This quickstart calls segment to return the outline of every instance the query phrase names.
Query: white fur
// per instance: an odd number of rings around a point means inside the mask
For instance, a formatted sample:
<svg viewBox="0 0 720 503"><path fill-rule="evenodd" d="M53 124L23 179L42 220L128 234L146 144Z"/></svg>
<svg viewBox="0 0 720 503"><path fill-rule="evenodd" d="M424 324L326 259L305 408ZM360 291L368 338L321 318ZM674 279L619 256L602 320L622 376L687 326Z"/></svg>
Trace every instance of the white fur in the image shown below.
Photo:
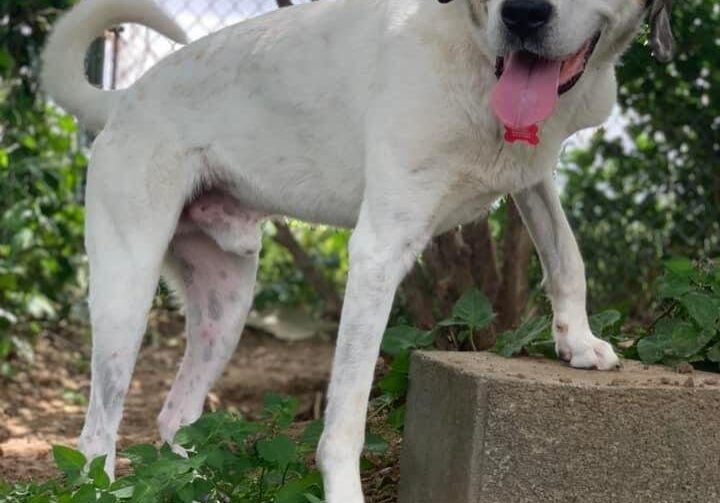
<svg viewBox="0 0 720 503"><path fill-rule="evenodd" d="M188 39L182 29L153 2L145 0L124 0L115 2L95 1L82 2L73 9L73 16L64 16L56 25L49 39L43 58L43 71L42 78L44 89L70 112L78 116L86 127L95 130L103 128L117 100L124 93L116 92L105 92L92 86L85 77L85 55L90 44L97 38L103 36L106 29L124 22L142 23L178 43L187 43Z"/></svg>
<svg viewBox="0 0 720 503"><path fill-rule="evenodd" d="M585 308L585 279L582 259L563 212L551 177L563 141L575 131L605 121L615 101L614 62L639 25L643 12L641 0L554 0L558 14L542 48L548 54L572 54L598 29L604 34L581 82L561 99L556 113L542 125L540 146L507 145L489 104L496 58L513 46L504 37L497 13L502 0L457 0L444 6L432 0L339 0L284 9L213 34L164 59L126 93L103 94L84 83L80 66L86 45L105 25L127 20L141 21L181 40L177 28L145 0L84 0L59 24L46 52L45 83L59 102L102 131L94 145L87 192L87 248L91 269L90 297L94 336L92 395L81 445L89 455L110 454L107 470L112 471L115 439L125 393L162 264L171 278L185 276L196 316L188 316L189 352L182 366L194 375L179 375L172 393L182 401L167 401L160 422L163 438L170 440L179 426L195 418L202 409L202 398L227 358L200 358L209 346L201 338L207 335L231 353L249 304L256 253L254 246L228 243L257 243L257 215L280 214L320 223L356 227L350 245L350 270L319 458L329 503L362 503L358 461L363 442L367 404L377 355L396 287L431 237L440 232L479 217L501 194L513 193L542 258L555 314L557 351L576 367L614 368L619 363L610 346L591 335ZM176 227L194 193L206 186L222 189L234 201L211 227L200 218ZM237 284L222 290L242 300L237 317L219 317L213 280L215 272L198 254L232 266ZM231 228L248 233L243 239L226 241L219 233ZM226 223L230 215L244 215L237 226Z"/></svg>

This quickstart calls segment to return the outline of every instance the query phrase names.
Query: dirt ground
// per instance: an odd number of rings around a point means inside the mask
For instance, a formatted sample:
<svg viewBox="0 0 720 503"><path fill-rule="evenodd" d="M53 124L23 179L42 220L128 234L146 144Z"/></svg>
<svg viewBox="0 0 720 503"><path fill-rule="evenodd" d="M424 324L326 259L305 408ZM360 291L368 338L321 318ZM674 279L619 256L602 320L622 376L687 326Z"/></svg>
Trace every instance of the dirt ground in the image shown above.
<svg viewBox="0 0 720 503"><path fill-rule="evenodd" d="M34 364L24 366L10 381L0 381L0 481L43 480L58 476L49 454L52 444L74 445L81 429L89 388L89 356L88 337L85 328L62 329L56 327L43 332L37 345ZM238 349L227 369L206 402L207 410L225 409L236 410L251 418L261 410L264 396L269 391L295 396L301 401L299 421L310 420L320 417L330 372L333 347L332 340L315 339L293 343L283 342L263 333L246 331ZM182 321L177 315L160 315L151 322L149 341L141 351L127 400L120 435L119 445L121 449L132 444L157 442L158 438L155 421L179 365L183 350ZM397 480L397 467L394 461L399 444L394 441L390 456L378 461L376 469L365 478L370 502L385 503L395 501L393 487Z"/></svg>

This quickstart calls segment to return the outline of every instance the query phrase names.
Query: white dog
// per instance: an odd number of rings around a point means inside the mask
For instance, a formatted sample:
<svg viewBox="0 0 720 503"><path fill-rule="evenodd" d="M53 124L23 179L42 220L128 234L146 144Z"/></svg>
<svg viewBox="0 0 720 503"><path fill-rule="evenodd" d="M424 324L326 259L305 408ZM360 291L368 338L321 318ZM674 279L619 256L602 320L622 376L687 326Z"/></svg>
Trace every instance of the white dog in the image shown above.
<svg viewBox="0 0 720 503"><path fill-rule="evenodd" d="M52 96L85 124L101 132L94 144L88 178L86 243L91 272L90 301L94 338L91 399L79 445L89 457L108 454L108 472L113 470L116 435L129 382L160 272L173 280L187 304L187 352L158 421L162 438L171 442L178 428L199 418L205 396L235 348L252 301L260 241L259 224L267 215L285 215L309 221L355 228L350 247L350 270L319 457L329 503L362 503L359 468L368 399L381 340L398 284L433 235L478 218L503 194L513 194L541 256L554 309L554 330L558 354L576 368L614 369L619 363L611 347L591 333L586 312L586 286L583 263L554 186L553 174L562 142L579 129L600 124L609 114L617 98L614 65L648 14L652 24L652 44L658 58L669 59L672 49L668 0L339 0L284 9L231 27L194 43L163 60L126 92L102 92L85 81L84 60L87 47L108 26L123 22L141 22L177 41L185 41L181 29L148 0L83 0L59 22L45 52L44 84Z"/></svg>

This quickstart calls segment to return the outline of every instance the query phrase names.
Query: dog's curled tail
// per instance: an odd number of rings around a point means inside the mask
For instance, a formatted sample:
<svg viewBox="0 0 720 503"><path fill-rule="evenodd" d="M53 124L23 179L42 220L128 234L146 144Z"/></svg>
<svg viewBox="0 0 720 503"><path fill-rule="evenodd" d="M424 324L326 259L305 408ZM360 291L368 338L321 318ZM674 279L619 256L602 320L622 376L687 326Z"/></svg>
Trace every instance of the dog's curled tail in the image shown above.
<svg viewBox="0 0 720 503"><path fill-rule="evenodd" d="M90 84L86 78L85 61L87 51L94 39L102 35L107 28L123 23L137 23L150 27L174 41L181 43L188 43L186 35L176 22L165 13L151 0L83 0L57 22L45 48L43 55L43 68L41 79L45 91L61 106L78 117L88 129L97 131L103 128L109 117L111 110L122 91L104 91Z"/></svg>

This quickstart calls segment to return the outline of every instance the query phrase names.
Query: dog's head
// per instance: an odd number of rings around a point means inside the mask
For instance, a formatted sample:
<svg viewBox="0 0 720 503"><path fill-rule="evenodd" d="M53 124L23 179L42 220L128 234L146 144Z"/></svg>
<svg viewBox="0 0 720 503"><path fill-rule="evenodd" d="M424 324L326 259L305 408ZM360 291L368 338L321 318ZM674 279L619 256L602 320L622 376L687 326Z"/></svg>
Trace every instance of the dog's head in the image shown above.
<svg viewBox="0 0 720 503"><path fill-rule="evenodd" d="M655 57L662 62L670 61L674 53L674 40L670 22L670 13L673 0L454 0L469 3L471 16L484 41L497 57L506 57L514 52L524 51L546 59L566 61L578 55L589 59L596 50L610 57L615 57L626 48L644 18L648 19L651 29L650 43ZM453 0L438 0L442 3L449 3Z"/></svg>
<svg viewBox="0 0 720 503"><path fill-rule="evenodd" d="M651 27L650 41L655 57L661 61L669 61L673 56L674 44L670 21L671 0L438 0L443 3L464 2L468 8L476 36L490 57L497 58L497 74L500 80L494 91L493 104L497 114L508 127L526 128L547 118L554 108L558 96L567 92L578 83L589 68L610 64L630 45L644 19L648 19Z"/></svg>

